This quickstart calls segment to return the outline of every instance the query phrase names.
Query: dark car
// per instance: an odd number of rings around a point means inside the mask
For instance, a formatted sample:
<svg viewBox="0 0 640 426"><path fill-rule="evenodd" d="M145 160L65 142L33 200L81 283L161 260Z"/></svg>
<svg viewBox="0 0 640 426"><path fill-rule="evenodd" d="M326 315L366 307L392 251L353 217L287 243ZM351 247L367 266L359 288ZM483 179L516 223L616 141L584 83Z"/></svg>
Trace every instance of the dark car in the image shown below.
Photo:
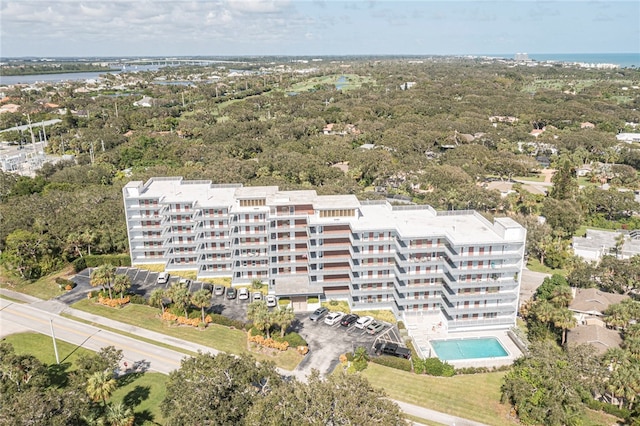
<svg viewBox="0 0 640 426"><path fill-rule="evenodd" d="M328 309L325 307L321 307L317 309L311 314L310 313L309 319L312 321L318 321L328 313Z"/></svg>
<svg viewBox="0 0 640 426"><path fill-rule="evenodd" d="M226 291L226 295L227 299L235 299L237 294L235 288L231 287L228 287Z"/></svg>
<svg viewBox="0 0 640 426"><path fill-rule="evenodd" d="M355 323L359 318L360 317L356 314L347 314L341 321L341 326L348 327Z"/></svg>

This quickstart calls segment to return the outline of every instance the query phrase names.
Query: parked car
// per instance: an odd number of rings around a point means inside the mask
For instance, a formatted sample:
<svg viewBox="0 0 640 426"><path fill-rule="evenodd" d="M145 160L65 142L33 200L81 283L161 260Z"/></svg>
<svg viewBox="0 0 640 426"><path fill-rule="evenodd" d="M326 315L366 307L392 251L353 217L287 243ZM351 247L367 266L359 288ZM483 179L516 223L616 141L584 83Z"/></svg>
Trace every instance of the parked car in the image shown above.
<svg viewBox="0 0 640 426"><path fill-rule="evenodd" d="M342 318L345 314L341 312L332 312L328 314L324 320L324 323L328 325L334 325L338 323Z"/></svg>
<svg viewBox="0 0 640 426"><path fill-rule="evenodd" d="M191 284L192 281L190 279L180 278L179 283L181 285L183 285L188 288Z"/></svg>
<svg viewBox="0 0 640 426"><path fill-rule="evenodd" d="M214 288L214 295L219 296L224 295L225 291L225 287L221 285L216 285Z"/></svg>
<svg viewBox="0 0 640 426"><path fill-rule="evenodd" d="M269 307L269 308L277 306L277 300L276 296L272 295L267 295L265 299L266 301L267 307Z"/></svg>
<svg viewBox="0 0 640 426"><path fill-rule="evenodd" d="M166 272L161 272L158 276L157 280L157 284L161 284L162 285L167 284L168 280L169 282L170 274Z"/></svg>
<svg viewBox="0 0 640 426"><path fill-rule="evenodd" d="M249 298L249 290L246 288L240 288L238 291L238 299L241 300L248 300Z"/></svg>
<svg viewBox="0 0 640 426"><path fill-rule="evenodd" d="M311 321L317 321L321 319L323 317L329 312L327 308L325 307L320 307L310 314L309 319Z"/></svg>
<svg viewBox="0 0 640 426"><path fill-rule="evenodd" d="M354 326L360 329L364 329L370 324L374 321L374 318L370 316L362 316L364 317L360 317L356 322Z"/></svg>
<svg viewBox="0 0 640 426"><path fill-rule="evenodd" d="M385 327L384 323L379 323L375 321L368 325L366 330L368 334L374 335L378 333L384 329Z"/></svg>
<svg viewBox="0 0 640 426"><path fill-rule="evenodd" d="M232 287L228 287L226 291L226 295L227 299L235 299L237 295L236 289Z"/></svg>
<svg viewBox="0 0 640 426"><path fill-rule="evenodd" d="M342 318L341 323L340 321L341 326L346 327L348 327L354 324L359 318L360 317L356 314L348 314Z"/></svg>
<svg viewBox="0 0 640 426"><path fill-rule="evenodd" d="M252 295L252 300L255 301L259 301L263 299L263 294L260 292L254 292Z"/></svg>
<svg viewBox="0 0 640 426"><path fill-rule="evenodd" d="M385 342L380 342L375 345L374 349L377 355L387 355L409 359L411 358L411 352L408 348L402 347L395 343Z"/></svg>

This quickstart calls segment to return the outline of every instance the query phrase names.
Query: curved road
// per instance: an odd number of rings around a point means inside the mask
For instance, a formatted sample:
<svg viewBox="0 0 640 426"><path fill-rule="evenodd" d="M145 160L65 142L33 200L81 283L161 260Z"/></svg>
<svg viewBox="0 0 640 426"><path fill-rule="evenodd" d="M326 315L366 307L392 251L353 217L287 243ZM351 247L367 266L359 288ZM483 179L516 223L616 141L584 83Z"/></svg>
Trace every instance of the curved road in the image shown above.
<svg viewBox="0 0 640 426"><path fill-rule="evenodd" d="M0 337L19 332L32 331L51 336L52 325L56 338L89 350L97 351L106 346L113 346L123 351L124 359L130 366L138 366L143 369L167 374L179 368L181 360L188 355L171 349L165 348L80 322L60 316L59 313L63 311L79 318L175 347L193 352L201 351L215 354L219 351L201 345L157 333L76 310L54 300L44 301L4 289L0 289L0 293L27 302L23 304L0 298ZM485 426L480 423L399 401L395 401L406 414L447 425L468 426ZM291 371L280 371L286 375L293 375ZM295 377L299 380L305 380L307 377Z"/></svg>

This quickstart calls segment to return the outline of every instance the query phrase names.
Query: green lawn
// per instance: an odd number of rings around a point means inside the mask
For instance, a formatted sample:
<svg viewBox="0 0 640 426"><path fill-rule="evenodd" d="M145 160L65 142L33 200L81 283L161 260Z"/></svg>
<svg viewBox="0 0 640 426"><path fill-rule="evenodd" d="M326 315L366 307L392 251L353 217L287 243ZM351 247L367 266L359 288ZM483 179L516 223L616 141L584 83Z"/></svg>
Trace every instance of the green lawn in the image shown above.
<svg viewBox="0 0 640 426"><path fill-rule="evenodd" d="M449 378L418 375L370 363L367 369L362 374L375 386L384 389L389 397L442 412L478 421L491 425L513 425L517 423L508 418L510 407L500 403L500 387L504 372L489 373L470 375L462 375Z"/></svg>
<svg viewBox="0 0 640 426"><path fill-rule="evenodd" d="M535 272L539 272L553 274L558 274L562 275L566 277L568 273L565 269L553 269L546 266L542 264L536 259L530 257L526 265L528 269Z"/></svg>
<svg viewBox="0 0 640 426"><path fill-rule="evenodd" d="M164 419L160 410L160 405L166 394L166 384L168 380L168 376L160 373L151 373L147 372L142 374L133 374L119 378L118 387L111 397L111 401L122 401L130 406L134 406L136 420L136 424L143 424L148 425L159 424L163 424Z"/></svg>
<svg viewBox="0 0 640 426"><path fill-rule="evenodd" d="M159 408L160 402L164 399L166 392L166 384L168 376L158 373L143 373L126 375L118 380L118 387L109 401L118 402L124 402L128 405L133 407L136 414L136 424L162 424L163 418ZM17 354L31 354L35 356L42 362L53 367L55 363L55 355L51 337L35 333L20 333L5 337L4 341L12 344ZM57 347L63 371L69 372L75 368L74 362L82 354L87 354L92 351L58 340Z"/></svg>
<svg viewBox="0 0 640 426"><path fill-rule="evenodd" d="M291 371L299 363L302 358L295 350L291 349L285 352L279 352L273 356L273 351L251 352L248 349L246 332L215 324L211 324L204 330L186 326L171 326L158 318L159 309L143 305L130 304L120 310L100 305L88 300L83 300L75 303L72 307L86 312L174 337L207 346L224 352L236 354L250 353L260 360L273 360L277 366Z"/></svg>
<svg viewBox="0 0 640 426"><path fill-rule="evenodd" d="M41 278L33 282L27 280L23 280L8 273L4 268L0 268L0 287L16 291L46 300L57 296L63 293L55 282L55 278L60 277L67 278L73 274L73 270L71 266L67 266L62 270L50 275Z"/></svg>

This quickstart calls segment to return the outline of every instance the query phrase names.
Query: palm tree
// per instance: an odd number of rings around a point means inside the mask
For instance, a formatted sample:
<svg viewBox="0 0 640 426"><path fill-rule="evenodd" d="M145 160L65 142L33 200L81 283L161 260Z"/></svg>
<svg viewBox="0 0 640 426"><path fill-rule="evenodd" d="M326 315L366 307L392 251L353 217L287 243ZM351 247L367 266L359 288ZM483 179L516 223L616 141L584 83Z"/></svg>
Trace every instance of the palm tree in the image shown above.
<svg viewBox="0 0 640 426"><path fill-rule="evenodd" d="M202 323L206 322L205 321L205 309L211 307L211 296L210 292L205 289L202 289L195 292L191 295L191 303L195 306L201 309L201 313Z"/></svg>
<svg viewBox="0 0 640 426"><path fill-rule="evenodd" d="M274 310L272 314L273 318L273 322L279 325L281 332L281 337L284 337L286 330L295 318L294 310L290 307L282 307L284 308Z"/></svg>
<svg viewBox="0 0 640 426"><path fill-rule="evenodd" d="M545 300L537 301L533 306L533 312L536 318L541 322L548 325L552 321L553 315L555 308L552 304Z"/></svg>
<svg viewBox="0 0 640 426"><path fill-rule="evenodd" d="M252 321L254 326L259 330L264 332L266 331L267 336L270 337L270 329L272 321L272 317L265 302L263 301L256 301L252 302L248 305L247 318Z"/></svg>
<svg viewBox="0 0 640 426"><path fill-rule="evenodd" d="M93 287L100 286L104 289L108 289L109 293L109 298L112 298L112 292L111 290L113 281L115 277L115 273L116 269L113 265L107 263L100 266L95 269L91 272L90 279L90 283Z"/></svg>
<svg viewBox="0 0 640 426"><path fill-rule="evenodd" d="M577 325L577 321L572 311L566 308L559 308L553 315L553 320L554 326L562 330L561 345L564 345L566 340L566 333L568 329L572 329Z"/></svg>
<svg viewBox="0 0 640 426"><path fill-rule="evenodd" d="M92 400L96 402L102 400L104 406L106 406L106 401L112 394L116 387L116 381L113 377L113 374L107 370L103 370L95 373L88 377L86 389L87 393Z"/></svg>
<svg viewBox="0 0 640 426"><path fill-rule="evenodd" d="M354 353L353 361L356 362L365 362L369 360L369 355L365 347L359 346L361 347L357 347Z"/></svg>
<svg viewBox="0 0 640 426"><path fill-rule="evenodd" d="M113 283L113 287L116 292L120 293L120 297L123 298L125 293L131 286L131 279L125 274L119 274L114 277Z"/></svg>
<svg viewBox="0 0 640 426"><path fill-rule="evenodd" d="M109 425L114 426L130 426L134 425L135 415L131 407L127 407L122 403L118 403L114 404L110 404L107 408L106 418Z"/></svg>
<svg viewBox="0 0 640 426"><path fill-rule="evenodd" d="M559 308L567 308L573 299L572 289L568 286L563 285L557 287L553 289L551 296L550 301L553 305Z"/></svg>
<svg viewBox="0 0 640 426"><path fill-rule="evenodd" d="M165 292L164 290L160 288L155 288L150 295L149 302L148 302L150 306L162 308L161 309L163 315L165 310L164 300L165 296Z"/></svg>
<svg viewBox="0 0 640 426"><path fill-rule="evenodd" d="M188 318L188 309L190 305L190 294L186 284L174 283L168 291L168 294L172 301L172 302L177 309L183 310L185 314L185 318Z"/></svg>

